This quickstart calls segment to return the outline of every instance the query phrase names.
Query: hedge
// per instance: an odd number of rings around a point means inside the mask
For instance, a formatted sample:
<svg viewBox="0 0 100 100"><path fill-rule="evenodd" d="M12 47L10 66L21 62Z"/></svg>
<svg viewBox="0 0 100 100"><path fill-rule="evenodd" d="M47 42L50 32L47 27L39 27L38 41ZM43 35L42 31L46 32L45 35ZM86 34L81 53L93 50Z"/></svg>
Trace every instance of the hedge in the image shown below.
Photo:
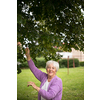
<svg viewBox="0 0 100 100"><path fill-rule="evenodd" d="M42 60L38 60L34 62L37 68L45 68L46 66L46 61L41 59Z"/></svg>
<svg viewBox="0 0 100 100"><path fill-rule="evenodd" d="M46 64L45 60L39 60L35 61L33 60L34 63L37 68L45 68ZM29 68L27 61L23 63L22 63L19 65L21 69L22 68Z"/></svg>
<svg viewBox="0 0 100 100"><path fill-rule="evenodd" d="M80 62L80 66L84 66L84 61L82 62Z"/></svg>
<svg viewBox="0 0 100 100"><path fill-rule="evenodd" d="M27 61L22 63L18 66L21 68L29 68Z"/></svg>
<svg viewBox="0 0 100 100"><path fill-rule="evenodd" d="M59 67L62 68L67 68L67 59L63 59L59 60ZM78 59L74 59L75 67L79 67L79 60ZM69 68L72 68L73 66L73 59L69 59Z"/></svg>
<svg viewBox="0 0 100 100"><path fill-rule="evenodd" d="M34 61L36 67L39 68L45 68L46 66L46 61L44 59L40 59L36 61ZM59 67L62 68L67 68L67 59L60 59L59 62ZM20 68L29 68L27 61L25 62L21 64L20 63ZM78 64L80 64L78 59L74 59L75 67L79 67L80 65ZM69 59L69 68L73 67L73 59Z"/></svg>

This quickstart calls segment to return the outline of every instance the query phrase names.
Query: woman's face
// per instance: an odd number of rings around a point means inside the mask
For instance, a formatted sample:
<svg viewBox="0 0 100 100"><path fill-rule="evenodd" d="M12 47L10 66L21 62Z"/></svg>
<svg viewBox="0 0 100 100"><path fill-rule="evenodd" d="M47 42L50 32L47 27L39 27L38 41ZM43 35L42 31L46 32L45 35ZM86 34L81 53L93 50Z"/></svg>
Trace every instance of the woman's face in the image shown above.
<svg viewBox="0 0 100 100"><path fill-rule="evenodd" d="M47 67L46 71L47 69L47 73L49 77L54 77L56 74L56 68L54 67L52 63Z"/></svg>

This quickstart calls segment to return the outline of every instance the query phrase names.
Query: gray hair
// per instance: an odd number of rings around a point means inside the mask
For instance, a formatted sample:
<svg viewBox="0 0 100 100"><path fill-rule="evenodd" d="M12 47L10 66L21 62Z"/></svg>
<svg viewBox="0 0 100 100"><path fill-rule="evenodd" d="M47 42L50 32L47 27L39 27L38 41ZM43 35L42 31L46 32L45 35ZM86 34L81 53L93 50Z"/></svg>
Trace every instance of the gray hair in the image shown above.
<svg viewBox="0 0 100 100"><path fill-rule="evenodd" d="M46 70L47 68L50 64L54 64L53 65L56 69L57 72L59 69L59 63L55 61L51 60L50 60L46 62Z"/></svg>

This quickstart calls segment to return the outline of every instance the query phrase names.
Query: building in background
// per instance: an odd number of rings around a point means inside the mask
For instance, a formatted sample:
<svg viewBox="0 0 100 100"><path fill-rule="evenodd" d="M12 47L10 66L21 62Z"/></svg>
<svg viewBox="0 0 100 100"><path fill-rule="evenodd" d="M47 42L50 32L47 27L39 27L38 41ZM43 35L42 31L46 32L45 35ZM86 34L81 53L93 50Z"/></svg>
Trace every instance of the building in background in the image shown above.
<svg viewBox="0 0 100 100"><path fill-rule="evenodd" d="M58 54L62 55L62 59L67 59L69 55L69 58L76 58L80 61L84 61L84 53L82 51L76 50L73 48L72 47L72 52L56 52L56 54Z"/></svg>

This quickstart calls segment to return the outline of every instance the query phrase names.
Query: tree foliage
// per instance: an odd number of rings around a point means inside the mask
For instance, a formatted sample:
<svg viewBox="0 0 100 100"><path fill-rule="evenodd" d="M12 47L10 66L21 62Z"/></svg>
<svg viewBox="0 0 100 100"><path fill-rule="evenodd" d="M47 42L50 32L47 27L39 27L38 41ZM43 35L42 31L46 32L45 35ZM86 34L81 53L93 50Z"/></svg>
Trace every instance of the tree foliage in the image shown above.
<svg viewBox="0 0 100 100"><path fill-rule="evenodd" d="M75 48L77 50L84 51L84 15L82 11L84 11L84 0L17 0L17 41L20 42L21 42L22 46L29 47L30 49L32 58L34 59L37 57L35 56L43 55L45 58L47 60L52 59L57 60L60 58L54 53L58 50L53 47L55 46L59 47L61 46L64 51L71 51L71 48ZM64 45L63 43L64 41Z"/></svg>

